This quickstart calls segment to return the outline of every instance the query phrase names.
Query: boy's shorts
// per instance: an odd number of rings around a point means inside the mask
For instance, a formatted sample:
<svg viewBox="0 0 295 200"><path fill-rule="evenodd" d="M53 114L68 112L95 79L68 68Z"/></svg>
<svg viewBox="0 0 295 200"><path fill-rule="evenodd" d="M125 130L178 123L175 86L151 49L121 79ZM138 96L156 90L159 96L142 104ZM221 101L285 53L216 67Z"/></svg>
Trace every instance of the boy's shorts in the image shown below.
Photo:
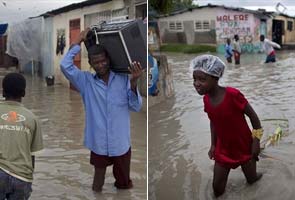
<svg viewBox="0 0 295 200"><path fill-rule="evenodd" d="M128 189L132 187L132 182L130 178L130 168L131 152L131 148L129 148L129 150L124 154L120 156L117 156L111 157L103 155L99 155L91 151L90 158L90 164L94 165L97 168L105 168L108 166L113 165L113 174L116 180L115 185L117 188L122 189Z"/></svg>
<svg viewBox="0 0 295 200"><path fill-rule="evenodd" d="M268 55L266 58L266 59L265 63L276 62L276 58L274 54L270 54L272 55Z"/></svg>
<svg viewBox="0 0 295 200"><path fill-rule="evenodd" d="M21 200L19 199L25 200L29 199L30 196L32 191L32 183L30 182L26 182L16 178L8 174L2 170L0 168L0 199L15 200Z"/></svg>
<svg viewBox="0 0 295 200"><path fill-rule="evenodd" d="M236 64L240 64L240 53L236 52L234 52L235 65Z"/></svg>

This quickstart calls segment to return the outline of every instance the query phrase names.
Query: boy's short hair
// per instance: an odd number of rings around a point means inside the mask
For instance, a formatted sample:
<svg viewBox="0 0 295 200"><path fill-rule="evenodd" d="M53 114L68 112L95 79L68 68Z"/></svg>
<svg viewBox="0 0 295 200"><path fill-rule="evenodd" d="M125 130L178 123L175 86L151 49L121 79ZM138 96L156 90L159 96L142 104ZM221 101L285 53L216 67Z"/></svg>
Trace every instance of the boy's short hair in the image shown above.
<svg viewBox="0 0 295 200"><path fill-rule="evenodd" d="M91 46L87 49L88 51L88 58L90 61L90 56L95 55L101 54L104 53L106 57L109 57L108 54L107 50L101 45L97 44Z"/></svg>
<svg viewBox="0 0 295 200"><path fill-rule="evenodd" d="M3 94L4 97L12 97L16 98L23 97L25 93L26 84L26 80L23 75L22 75L18 73L8 73L4 78L2 82Z"/></svg>

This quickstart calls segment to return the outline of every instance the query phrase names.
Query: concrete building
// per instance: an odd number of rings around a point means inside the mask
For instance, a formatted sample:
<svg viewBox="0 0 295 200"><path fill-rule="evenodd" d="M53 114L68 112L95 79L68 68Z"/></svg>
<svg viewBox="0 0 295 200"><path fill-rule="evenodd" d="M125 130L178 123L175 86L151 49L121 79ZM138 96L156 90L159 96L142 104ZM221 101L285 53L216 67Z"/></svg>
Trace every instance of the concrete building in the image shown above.
<svg viewBox="0 0 295 200"><path fill-rule="evenodd" d="M295 44L295 30L294 25L295 21L295 17L291 17L287 15L273 13L274 16L272 30L272 35L273 41L274 41L282 45L287 47L290 46L294 46Z"/></svg>
<svg viewBox="0 0 295 200"><path fill-rule="evenodd" d="M208 4L208 5L188 10L181 11L165 16L161 16L158 20L160 31L160 35L163 43L175 43L198 44L213 44L217 46L217 52L224 52L224 45L227 38L233 39L234 34L238 34L240 37L240 41L242 49L242 52L246 52L250 53L257 52L261 50L259 39L260 34L264 34L268 38L273 39L273 24L276 25L278 20L286 20L285 24L289 23L289 27L291 27L291 21L294 22L290 17L283 15L275 15L275 13L266 12L265 10L259 10L255 11L242 8L235 8ZM293 26L291 31L285 33L282 37L283 44L288 41L294 41L294 30Z"/></svg>
<svg viewBox="0 0 295 200"><path fill-rule="evenodd" d="M43 44L47 43L46 52L42 57L42 70L48 75L54 75L56 81L69 86L69 83L62 74L60 70L60 62L72 42L79 34L83 30L87 27L97 24L101 21L107 21L109 20L114 21L124 19L145 18L147 14L147 5L145 0L90 0L74 4L51 11L44 14L45 34ZM85 47L83 44L82 47L81 54L75 57L74 62L81 70L90 70L90 66L88 63L87 52ZM146 95L146 84L142 83L141 85L141 89Z"/></svg>
<svg viewBox="0 0 295 200"><path fill-rule="evenodd" d="M17 62L18 62L16 58L10 56L6 53L7 47L7 31L8 24L0 24L0 68L7 68L13 66L17 66Z"/></svg>
<svg viewBox="0 0 295 200"><path fill-rule="evenodd" d="M3 35L1 36L0 37L0 68L7 68L13 66L17 67L18 63L17 59L8 55L6 52L6 45L7 39L7 35Z"/></svg>
<svg viewBox="0 0 295 200"><path fill-rule="evenodd" d="M48 43L50 47L48 49L49 55L44 55L44 58L48 57L50 59L52 64L44 67L45 71L49 67L53 68L53 75L55 76L56 82L61 82L66 85L69 85L69 83L62 74L60 70L60 62L70 45L73 41L79 34L83 30L87 27L93 24L97 24L101 20L106 20L107 18L111 18L111 14L116 11L124 8L125 6L123 1L115 1L103 0L101 1L94 1L87 3L87 4L83 2L78 4L74 4L55 10L49 12L45 14L45 27L49 27L47 35L52 38L50 38ZM83 70L90 70L90 67L88 63L87 52L85 46L81 45L82 49L80 55L76 56L74 61L76 66ZM63 38L64 47L58 47L58 43L61 38ZM121 10L121 12L119 15L124 15ZM45 64L47 62L41 62Z"/></svg>

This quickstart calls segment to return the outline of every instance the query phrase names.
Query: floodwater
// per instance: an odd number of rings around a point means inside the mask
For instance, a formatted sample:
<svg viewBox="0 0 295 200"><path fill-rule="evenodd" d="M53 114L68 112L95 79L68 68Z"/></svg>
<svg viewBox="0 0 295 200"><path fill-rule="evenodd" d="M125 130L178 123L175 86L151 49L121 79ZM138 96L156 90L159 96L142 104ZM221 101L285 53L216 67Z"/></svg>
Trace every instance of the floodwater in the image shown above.
<svg viewBox="0 0 295 200"><path fill-rule="evenodd" d="M92 185L94 169L89 163L90 154L88 149L83 146L84 114L84 110L80 95L64 86L57 84L48 88L40 78L36 78L27 77L27 89L23 104L34 112L41 120L45 149L36 157L36 161L33 186L33 191L30 199L35 200L93 200L97 199L102 200L113 200L120 199L124 200L137 199L139 200L146 199L147 194L146 189L147 185L146 168L146 119L147 121L146 112L131 113L131 131L132 147L131 170L131 179L133 180L134 188L129 190L118 190L113 186L114 180L112 173L112 167L108 167L106 178L102 193L96 193L91 190Z"/></svg>
<svg viewBox="0 0 295 200"><path fill-rule="evenodd" d="M166 199L173 200L207 200L214 199L212 187L213 167L214 161L210 160L207 155L210 145L210 137L209 120L203 110L203 104L202 97L197 94L193 86L193 81L188 69L189 61L195 56L184 54L167 54L168 62L173 68L175 95L164 102L149 108L149 173L149 200L162 200ZM277 126L281 126L284 134L278 145L265 148L258 164L258 171L263 173L262 179L251 186L247 185L241 169L231 170L228 181L225 194L218 199L241 200L275 200L279 199L290 200L295 199L295 108L294 104L295 98L295 53L290 51L278 52L278 62L271 64L264 64L265 55L261 54L249 55L241 55L241 66L230 65L226 67L224 76L220 81L220 85L235 87L242 91L258 114L267 135L273 132ZM223 55L217 55L224 59Z"/></svg>

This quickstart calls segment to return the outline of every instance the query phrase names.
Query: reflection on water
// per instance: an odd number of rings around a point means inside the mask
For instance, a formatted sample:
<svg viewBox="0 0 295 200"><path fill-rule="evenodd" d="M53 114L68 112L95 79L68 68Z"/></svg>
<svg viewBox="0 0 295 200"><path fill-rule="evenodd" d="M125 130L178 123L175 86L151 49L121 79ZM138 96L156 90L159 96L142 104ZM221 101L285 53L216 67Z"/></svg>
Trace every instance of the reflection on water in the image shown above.
<svg viewBox="0 0 295 200"><path fill-rule="evenodd" d="M91 189L93 176L93 167L89 163L89 151L83 145L84 119L84 110L81 99L78 93L70 90L66 87L60 85L56 85L52 87L46 87L44 82L37 78L33 78L27 77L27 87L26 96L23 100L23 104L34 112L41 120L45 149L36 159L36 167L34 176L32 200L85 200L106 199L111 200L120 199L137 199L139 200L146 199L146 134L146 112L135 113L131 113L132 154L131 167L131 177L134 184L134 188L130 190L116 190L113 185L114 180L110 166L107 171L105 183L102 194L93 193Z"/></svg>
<svg viewBox="0 0 295 200"><path fill-rule="evenodd" d="M213 162L206 156L210 146L210 139L209 120L203 110L203 104L202 97L197 94L193 88L191 75L188 69L189 61L195 56L182 54L168 54L168 61L173 69L175 96L165 102L155 106L149 109L149 199L169 199L173 200L184 199L199 199L204 200L213 199L212 190ZM295 193L295 108L294 104L295 96L295 75L294 71L295 61L295 54L290 52L278 52L278 62L273 64L263 64L265 56L261 54L251 55L242 55L240 66L231 65L227 66L224 76L220 81L220 85L235 87L243 92L262 120L267 119L287 119L289 123L289 133L283 137L278 146L265 148L264 152L267 157L261 158L258 164L258 170L264 173L263 178L256 184L248 186L240 169L231 171L225 194L219 199L228 199L232 200L241 199L279 199L289 200L294 199ZM266 130L274 131L274 127L280 122L275 120L271 123L266 121L262 122ZM224 60L223 56L219 56Z"/></svg>

